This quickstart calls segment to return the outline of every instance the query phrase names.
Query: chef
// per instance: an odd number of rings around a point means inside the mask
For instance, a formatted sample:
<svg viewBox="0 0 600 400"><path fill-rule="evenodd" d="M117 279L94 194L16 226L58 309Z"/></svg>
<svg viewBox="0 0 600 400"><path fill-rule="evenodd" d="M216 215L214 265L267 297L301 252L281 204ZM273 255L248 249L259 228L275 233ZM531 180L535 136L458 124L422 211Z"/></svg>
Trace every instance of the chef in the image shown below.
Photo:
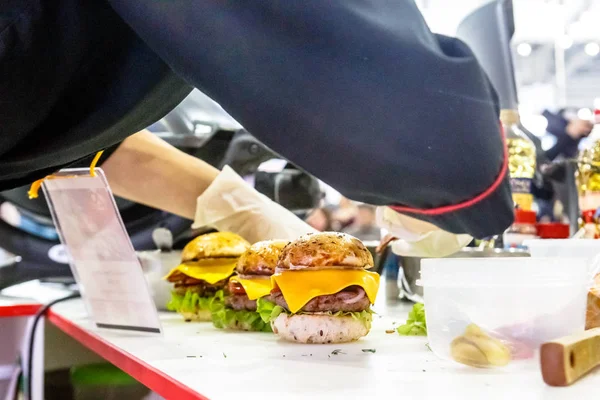
<svg viewBox="0 0 600 400"><path fill-rule="evenodd" d="M354 200L377 205L379 224L401 239L395 246L402 254L444 255L455 251L471 239L500 233L512 223L513 213L496 94L469 48L458 40L430 33L413 0L258 1L65 0L7 0L0 5L0 191L27 184L106 149L102 162L116 195L195 219L195 224L237 231L251 240L294 235L310 229L286 211L255 192L229 168L220 171L165 144L142 129L164 116L189 93L193 85L210 96L264 144Z"/></svg>

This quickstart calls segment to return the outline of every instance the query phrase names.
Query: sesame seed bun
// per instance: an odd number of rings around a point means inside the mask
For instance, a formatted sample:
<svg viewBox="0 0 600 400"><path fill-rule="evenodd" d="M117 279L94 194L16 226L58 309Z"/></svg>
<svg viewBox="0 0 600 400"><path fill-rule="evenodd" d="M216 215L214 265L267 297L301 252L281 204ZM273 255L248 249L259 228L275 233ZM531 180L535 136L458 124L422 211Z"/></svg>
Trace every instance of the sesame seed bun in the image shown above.
<svg viewBox="0 0 600 400"><path fill-rule="evenodd" d="M242 276L247 275L260 275L269 276L273 274L274 272L282 250L288 243L288 241L274 240L272 241L263 241L253 244L238 260L236 270L237 274Z"/></svg>
<svg viewBox="0 0 600 400"><path fill-rule="evenodd" d="M229 232L216 232L199 236L187 244L182 251L182 262L205 259L206 258L216 258L229 257L234 258L240 256L251 246L246 240L237 234Z"/></svg>
<svg viewBox="0 0 600 400"><path fill-rule="evenodd" d="M295 270L347 269L367 269L372 268L374 263L372 255L362 242L358 239L348 234L332 232L321 232L323 233L309 234L305 235L287 245L283 250L276 271Z"/></svg>

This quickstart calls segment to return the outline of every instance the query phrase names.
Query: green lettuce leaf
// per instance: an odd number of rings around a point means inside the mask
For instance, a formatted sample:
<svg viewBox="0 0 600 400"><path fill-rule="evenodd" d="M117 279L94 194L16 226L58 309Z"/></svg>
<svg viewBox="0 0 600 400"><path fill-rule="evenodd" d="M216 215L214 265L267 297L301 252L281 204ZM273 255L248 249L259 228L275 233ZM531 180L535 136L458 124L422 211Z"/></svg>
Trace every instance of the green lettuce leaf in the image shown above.
<svg viewBox="0 0 600 400"><path fill-rule="evenodd" d="M425 313L424 305L421 303L416 303L413 307L408 316L408 318L405 324L397 328L397 332L401 335L406 336L427 336L427 329Z"/></svg>
<svg viewBox="0 0 600 400"><path fill-rule="evenodd" d="M234 310L225 305L222 293L219 298L217 298L211 303L210 308L213 324L216 328L223 329L239 329L251 331L272 332L270 323L263 320L258 312L245 310Z"/></svg>
<svg viewBox="0 0 600 400"><path fill-rule="evenodd" d="M277 316L283 312L287 312L284 308L279 306L274 303L267 300L264 297L257 299L257 312L265 323L269 323L273 320L277 318Z"/></svg>
<svg viewBox="0 0 600 400"><path fill-rule="evenodd" d="M171 298L166 307L169 311L184 312L197 312L201 310L209 310L212 303L214 302L223 301L223 291L221 290L217 292L214 296L206 297L201 297L197 294L189 290L183 296L173 292L171 294Z"/></svg>
<svg viewBox="0 0 600 400"><path fill-rule="evenodd" d="M293 315L288 310L269 301L264 298L257 299L257 311L261 318L265 322L270 322L278 317L282 313L289 315ZM367 329L371 329L372 316L373 312L369 309L361 312L346 312L340 311L335 313L331 312L308 313L300 312L295 314L315 314L335 316L349 316L363 323Z"/></svg>

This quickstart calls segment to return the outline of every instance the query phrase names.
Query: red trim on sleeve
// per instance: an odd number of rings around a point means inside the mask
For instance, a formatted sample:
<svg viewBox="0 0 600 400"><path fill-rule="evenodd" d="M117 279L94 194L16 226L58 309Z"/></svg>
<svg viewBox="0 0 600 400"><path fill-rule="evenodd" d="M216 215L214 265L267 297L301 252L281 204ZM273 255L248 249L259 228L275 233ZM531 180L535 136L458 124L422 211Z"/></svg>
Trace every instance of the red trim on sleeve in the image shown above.
<svg viewBox="0 0 600 400"><path fill-rule="evenodd" d="M188 400L209 400L208 398L198 393L191 388L187 386L161 371L149 365L143 361L108 342L107 342L97 335L75 324L68 319L54 312L50 309L47 315L47 319L61 330L82 344L131 376L158 394L167 399Z"/></svg>
<svg viewBox="0 0 600 400"><path fill-rule="evenodd" d="M490 196L500 185L503 181L505 177L508 165L508 151L503 127L500 124L500 130L503 146L503 161L501 171L493 183L483 192L473 198L457 204L435 208L429 209L421 209L399 206L390 205L389 207L394 210L401 213L408 213L424 215L438 215L458 211L473 206Z"/></svg>

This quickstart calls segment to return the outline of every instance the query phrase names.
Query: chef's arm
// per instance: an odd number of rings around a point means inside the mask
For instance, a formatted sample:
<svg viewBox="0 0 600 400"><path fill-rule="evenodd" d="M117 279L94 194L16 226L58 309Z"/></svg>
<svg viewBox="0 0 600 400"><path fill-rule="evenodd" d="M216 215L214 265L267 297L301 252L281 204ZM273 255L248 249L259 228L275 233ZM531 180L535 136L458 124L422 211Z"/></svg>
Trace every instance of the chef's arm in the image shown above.
<svg viewBox="0 0 600 400"><path fill-rule="evenodd" d="M500 233L513 221L511 192L506 170L507 158L500 128L498 102L494 89L468 46L458 40L431 33L413 0L195 1L109 0L111 5L142 39L176 72L219 103L250 132L269 147L351 199L377 205L395 206L399 212L434 224L448 231L482 237Z"/></svg>
<svg viewBox="0 0 600 400"><path fill-rule="evenodd" d="M203 193L215 179L220 171L203 161L187 154L154 135L146 130L130 136L101 164L113 192L118 196L132 201L179 215L193 220L196 210L197 197ZM398 216L406 228L417 235L437 229L433 224L405 216Z"/></svg>
<svg viewBox="0 0 600 400"><path fill-rule="evenodd" d="M146 130L130 136L101 164L113 192L118 196L135 202L176 214L189 219L194 219L196 213L197 201L198 196L202 195L216 178L220 171L198 158L191 156L176 148ZM402 220L405 227L418 234L437 229L434 225L408 217L402 216Z"/></svg>
<svg viewBox="0 0 600 400"><path fill-rule="evenodd" d="M189 219L194 219L196 208L197 199L208 187L218 175L219 170L202 161L179 150L147 131L142 131L126 139L110 156L102 165L110 185L115 194L126 199L170 212Z"/></svg>
<svg viewBox="0 0 600 400"><path fill-rule="evenodd" d="M226 167L220 171L206 163L175 148L147 131L143 131L128 138L114 151L102 165L104 171L115 194L129 200L173 213L195 221L193 228L210 227L222 231L229 231L237 233L252 242L277 238L291 241L300 235L314 231L310 226L286 209L255 190L230 168Z"/></svg>
<svg viewBox="0 0 600 400"><path fill-rule="evenodd" d="M132 201L163 210L194 220L194 228L209 226L221 230L233 231L253 242L275 238L292 240L299 235L313 231L310 227L287 210L255 191L229 168L221 172L206 163L179 150L147 131L142 131L128 138L109 154L102 167L115 194ZM423 256L440 256L452 253L467 243L452 235L445 233L429 223L396 213L386 214L386 210L377 210L380 224L393 234L405 239L393 243L392 249L399 254ZM407 243L406 236L397 233L399 225L417 240Z"/></svg>

